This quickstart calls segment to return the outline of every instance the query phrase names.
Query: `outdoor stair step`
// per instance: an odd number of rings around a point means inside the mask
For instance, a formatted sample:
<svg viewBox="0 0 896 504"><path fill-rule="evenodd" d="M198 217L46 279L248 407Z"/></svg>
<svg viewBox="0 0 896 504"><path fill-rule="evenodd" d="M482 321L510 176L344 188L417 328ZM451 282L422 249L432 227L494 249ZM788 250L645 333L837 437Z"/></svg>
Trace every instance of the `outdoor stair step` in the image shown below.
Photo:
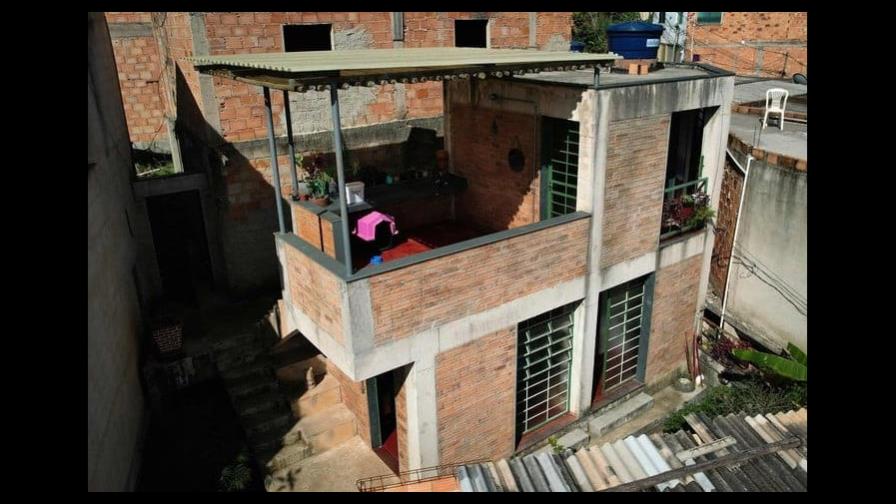
<svg viewBox="0 0 896 504"><path fill-rule="evenodd" d="M649 410L653 406L654 398L640 391L637 394L607 411L603 411L588 422L588 429L592 441L596 440L606 433L628 421L639 416Z"/></svg>
<svg viewBox="0 0 896 504"><path fill-rule="evenodd" d="M303 441L294 444L285 446L275 451L271 451L261 455L260 457L269 472L274 472L288 468L311 456L313 451L312 447Z"/></svg>
<svg viewBox="0 0 896 504"><path fill-rule="evenodd" d="M221 352L233 348L237 348L249 345L254 345L258 340L258 335L254 327L250 330L247 330L234 336L232 336L215 341L209 344L213 352Z"/></svg>
<svg viewBox="0 0 896 504"><path fill-rule="evenodd" d="M313 388L303 393L294 404L297 415L300 418L310 416L342 403L341 387L337 379L331 375L327 375Z"/></svg>
<svg viewBox="0 0 896 504"><path fill-rule="evenodd" d="M278 407L282 407L286 405L285 399L279 391L272 391L267 393L253 396L245 400L240 401L234 400L234 406L241 417L246 417L260 412L274 409Z"/></svg>
<svg viewBox="0 0 896 504"><path fill-rule="evenodd" d="M247 418L244 421L244 429L248 435L255 435L277 431L284 435L295 422L293 415L288 411L282 411L264 416L259 416L255 419L251 420Z"/></svg>
<svg viewBox="0 0 896 504"><path fill-rule="evenodd" d="M263 453L270 451L275 453L284 447L289 445L284 442L283 436L278 432L265 432L259 434L248 436L248 442L256 454ZM292 444L305 441L301 439L296 439Z"/></svg>
<svg viewBox="0 0 896 504"><path fill-rule="evenodd" d="M224 379L226 383L231 383L251 378L255 376L266 376L275 381L276 376L268 363L264 361L257 360L252 362L247 363L234 367L226 369L219 369L220 374Z"/></svg>
<svg viewBox="0 0 896 504"><path fill-rule="evenodd" d="M264 356L267 352L265 348L259 345L236 347L222 351L215 352L215 360L219 369L224 369L236 367L246 363L253 362Z"/></svg>
<svg viewBox="0 0 896 504"><path fill-rule="evenodd" d="M266 392L278 389L279 385L277 381L271 376L260 374L254 374L233 382L228 385L228 391L231 396L239 400L247 396Z"/></svg>
<svg viewBox="0 0 896 504"><path fill-rule="evenodd" d="M284 438L288 445L295 441L294 436L303 439L313 447L315 453L320 453L338 445L352 438L358 432L354 416L346 406L340 403L317 413L301 418Z"/></svg>

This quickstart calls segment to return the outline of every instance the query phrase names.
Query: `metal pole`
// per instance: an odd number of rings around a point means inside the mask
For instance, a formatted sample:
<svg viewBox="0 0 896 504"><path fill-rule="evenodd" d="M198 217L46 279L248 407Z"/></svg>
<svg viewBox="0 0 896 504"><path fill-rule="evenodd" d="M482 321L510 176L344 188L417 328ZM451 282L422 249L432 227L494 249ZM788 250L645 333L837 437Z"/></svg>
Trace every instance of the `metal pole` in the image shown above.
<svg viewBox="0 0 896 504"><path fill-rule="evenodd" d="M264 102L268 134L269 149L271 158L272 178L272 185L274 185L276 206L280 233L285 233L285 229L281 198L280 180L274 132L271 103L270 91L268 87L263 87Z"/></svg>
<svg viewBox="0 0 896 504"><path fill-rule="evenodd" d="M331 106L333 127L333 144L337 167L338 193L338 198L340 210L341 224L341 233L343 245L344 259L345 268L348 276L352 274L352 268L350 238L346 196L342 138L338 94L338 83L333 81L330 85Z"/></svg>
<svg viewBox="0 0 896 504"><path fill-rule="evenodd" d="M744 181L739 204L731 250L729 257L729 261L728 268L726 272L726 279L723 294L723 302L721 310L719 329L721 333L724 333L724 326L726 313L726 309L729 295L728 291L729 287L731 272L737 239L740 228L740 224L747 188L750 166L753 159L752 155L747 156L747 164L744 173ZM730 157L734 160L733 156Z"/></svg>
<svg viewBox="0 0 896 504"><path fill-rule="evenodd" d="M287 133L292 183L292 195L295 196L298 194L298 187L297 170L295 156L295 149L292 128L291 115L289 103L288 90L283 90L284 105Z"/></svg>

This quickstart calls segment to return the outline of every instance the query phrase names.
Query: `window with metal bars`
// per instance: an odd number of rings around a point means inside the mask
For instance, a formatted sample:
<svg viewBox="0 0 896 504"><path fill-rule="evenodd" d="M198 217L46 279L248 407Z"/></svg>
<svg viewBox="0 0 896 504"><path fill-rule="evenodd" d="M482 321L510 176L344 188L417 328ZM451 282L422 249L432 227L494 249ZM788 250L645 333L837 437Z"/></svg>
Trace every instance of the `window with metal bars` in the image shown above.
<svg viewBox="0 0 896 504"><path fill-rule="evenodd" d="M536 429L566 413L569 409L569 391L572 354L573 322L574 311L580 302L576 302L555 309L518 324L517 383L517 399L516 410L517 434L521 435Z"/></svg>
<svg viewBox="0 0 896 504"><path fill-rule="evenodd" d="M649 321L652 302L652 275L644 277L613 288L603 294L602 299L600 327L602 353L604 357L603 370L603 391L608 392L635 379L643 379L643 363L646 353L646 345L649 334Z"/></svg>
<svg viewBox="0 0 896 504"><path fill-rule="evenodd" d="M546 219L575 212L576 208L578 164L579 123L573 121L542 117L542 193L541 218Z"/></svg>

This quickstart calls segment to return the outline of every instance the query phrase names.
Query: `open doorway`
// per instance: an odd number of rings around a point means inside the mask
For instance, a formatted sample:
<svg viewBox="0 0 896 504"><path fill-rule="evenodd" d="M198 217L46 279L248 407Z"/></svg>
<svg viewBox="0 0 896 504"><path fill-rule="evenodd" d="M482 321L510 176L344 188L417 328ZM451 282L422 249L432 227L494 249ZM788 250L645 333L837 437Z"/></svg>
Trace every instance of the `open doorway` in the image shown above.
<svg viewBox="0 0 896 504"><path fill-rule="evenodd" d="M209 290L212 284L211 263L199 192L193 190L157 196L147 198L147 206L164 296L169 300L193 306L198 304L198 293L204 290Z"/></svg>
<svg viewBox="0 0 896 504"><path fill-rule="evenodd" d="M396 407L396 397L403 384L406 373L404 368L398 368L381 374L366 381L371 433L371 444L376 454L395 472L399 473L398 426Z"/></svg>

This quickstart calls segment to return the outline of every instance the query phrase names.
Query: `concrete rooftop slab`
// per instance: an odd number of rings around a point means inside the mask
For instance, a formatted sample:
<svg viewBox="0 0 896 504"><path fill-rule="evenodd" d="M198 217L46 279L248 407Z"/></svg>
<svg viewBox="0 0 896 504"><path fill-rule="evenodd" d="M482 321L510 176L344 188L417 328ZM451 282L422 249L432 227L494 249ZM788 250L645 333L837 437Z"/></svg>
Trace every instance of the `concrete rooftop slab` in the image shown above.
<svg viewBox="0 0 896 504"><path fill-rule="evenodd" d="M731 113L730 133L743 142L766 151L783 155L807 161L807 124L785 122L783 132L776 126L770 125L760 134L758 144L754 145L754 136L760 126L761 116L737 113Z"/></svg>
<svg viewBox="0 0 896 504"><path fill-rule="evenodd" d="M762 101L766 100L766 90L773 88L783 88L790 92L790 98L807 94L807 85L797 84L789 81L769 80L760 81L736 84L735 87L733 101L736 104L741 104Z"/></svg>

